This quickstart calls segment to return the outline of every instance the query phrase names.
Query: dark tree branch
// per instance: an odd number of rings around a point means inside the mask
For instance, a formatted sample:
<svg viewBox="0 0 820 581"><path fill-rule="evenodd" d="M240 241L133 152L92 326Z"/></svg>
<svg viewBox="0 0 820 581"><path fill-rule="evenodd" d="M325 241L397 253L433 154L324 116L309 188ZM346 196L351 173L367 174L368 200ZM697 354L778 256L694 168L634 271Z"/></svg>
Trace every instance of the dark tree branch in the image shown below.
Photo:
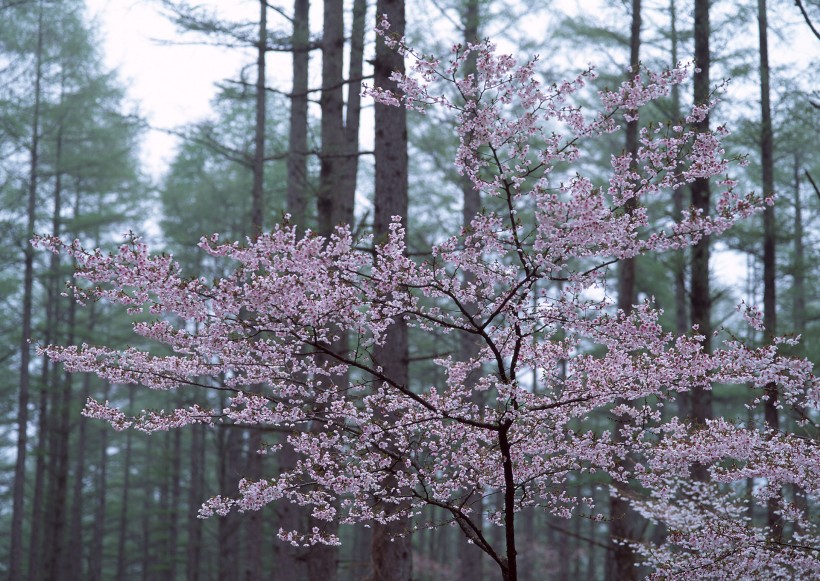
<svg viewBox="0 0 820 581"><path fill-rule="evenodd" d="M815 36L820 40L820 33L813 25L810 18L803 5L801 0L795 0L795 5L798 6L807 24Z"/></svg>
<svg viewBox="0 0 820 581"><path fill-rule="evenodd" d="M342 83L332 86L309 89L298 93L290 92L277 89L270 87L266 87L266 91L290 98L301 97L314 93L319 93L324 90L337 88L348 84L362 81L372 79L374 75L364 75L357 78L344 80ZM242 80L235 80L229 79L224 81L226 83L239 85L245 87L253 87L254 83L249 82Z"/></svg>
<svg viewBox="0 0 820 581"><path fill-rule="evenodd" d="M818 189L818 187L816 183L807 169L804 169L804 172L814 189L814 190L820 200L820 189Z"/></svg>

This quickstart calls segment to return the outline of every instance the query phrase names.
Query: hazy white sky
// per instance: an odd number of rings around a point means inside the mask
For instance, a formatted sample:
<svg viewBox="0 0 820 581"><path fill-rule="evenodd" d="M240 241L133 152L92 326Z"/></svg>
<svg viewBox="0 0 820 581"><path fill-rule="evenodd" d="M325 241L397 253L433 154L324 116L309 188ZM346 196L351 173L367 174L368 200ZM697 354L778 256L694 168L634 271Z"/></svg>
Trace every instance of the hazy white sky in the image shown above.
<svg viewBox="0 0 820 581"><path fill-rule="evenodd" d="M214 82L235 76L237 71L253 57L240 51L200 45L167 45L157 41L196 39L181 37L166 17L161 14L158 3L150 0L86 0L90 16L98 20L105 43L104 55L107 66L117 69L127 88L129 102L138 109L154 128L173 128L207 117L211 111L210 102L215 93ZM156 178L166 169L173 155L176 138L158 131L150 131L145 137L143 157L148 172ZM248 6L248 2L231 0L232 10L241 15Z"/></svg>

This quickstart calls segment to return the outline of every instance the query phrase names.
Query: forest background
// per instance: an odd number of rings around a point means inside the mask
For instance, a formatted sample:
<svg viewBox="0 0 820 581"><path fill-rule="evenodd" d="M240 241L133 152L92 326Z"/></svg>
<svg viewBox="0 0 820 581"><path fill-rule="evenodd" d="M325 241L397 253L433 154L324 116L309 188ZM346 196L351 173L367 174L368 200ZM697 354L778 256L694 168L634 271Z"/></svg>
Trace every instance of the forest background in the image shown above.
<svg viewBox="0 0 820 581"><path fill-rule="evenodd" d="M72 266L65 258L34 252L28 243L33 233L55 234L105 248L116 246L128 230L145 233L154 246L172 252L191 273L220 274L195 247L200 237L214 232L236 240L279 222L287 211L306 227L321 229L326 220L348 215L361 233L374 227L373 104L355 108L360 82L372 76L376 6L365 2L271 3L261 19L258 2L245 2L240 17L210 7L160 1L139 6L173 22L179 36L163 37L162 54L183 50L195 61L201 42L236 56L237 70L217 84L209 113L181 124L167 118L140 115L139 98L107 63L100 25L79 0L5 0L0 5L0 296L5 316L0 324L0 463L0 551L13 579L217 579L274 577L361 579L372 573L369 529L343 527L341 550L293 549L274 538L280 522L306 516L267 508L260 516L199 520L196 510L208 496L231 490L252 465L253 433L238 429L201 427L152 435L119 431L79 416L87 396L139 409L162 409L185 404L186 392L166 394L104 383L89 375L72 375L34 353L29 343L127 343L129 324L102 305L81 309L61 293ZM759 342L739 321L734 307L740 300L762 305L766 238L774 244L778 332L804 335L796 354L818 362L820 325L818 149L820 101L816 78L820 41L809 24L820 22L820 3L770 1L768 16L773 175L764 184L758 2L711 2L710 65L713 89L727 79L711 121L734 129L727 146L751 162L737 177L741 190L779 193L773 228L757 216L713 241L708 296L693 296L689 257L681 253L637 262L637 297L654 296L666 313L667 328L684 333L692 322L692 301L708 303L711 326ZM489 37L521 59L540 53L539 70L547 84L575 75L590 63L599 67L599 87L617 85L628 75L635 9L640 13L640 62L656 70L693 58L695 30L692 2L573 3L421 0L407 4L407 35L425 53L445 54L453 43ZM459 231L469 189L453 168L455 130L437 118L409 115L409 251L422 251L445 233ZM612 522L578 517L568 520L529 510L523 514L521 579L616 578ZM419 530L412 538L413 579L495 578L495 572L453 526ZM429 355L451 349L443 337L413 337L409 373L418 384L434 381ZM658 105L657 119L674 118L692 102L692 90L686 87ZM722 392L713 399L722 416L747 417L743 393ZM608 484L590 477L571 484L607 505ZM340 179L352 196L347 206L325 215ZM689 207L689 192L682 192L665 207L652 209L660 217ZM613 141L600 155L601 175L624 144ZM324 125L347 108L340 132ZM259 32L264 36L265 70L260 67ZM249 538L264 548L252 557ZM157 152L171 151L167 164ZM641 535L662 534L648 527Z"/></svg>

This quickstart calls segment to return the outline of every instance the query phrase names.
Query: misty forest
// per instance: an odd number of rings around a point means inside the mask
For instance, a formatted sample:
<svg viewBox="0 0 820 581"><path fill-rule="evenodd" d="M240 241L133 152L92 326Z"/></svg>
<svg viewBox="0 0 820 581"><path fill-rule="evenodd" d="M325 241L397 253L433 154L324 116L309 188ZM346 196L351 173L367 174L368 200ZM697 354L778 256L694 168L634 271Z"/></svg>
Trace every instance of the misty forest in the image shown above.
<svg viewBox="0 0 820 581"><path fill-rule="evenodd" d="M816 0L546 0L287 0L107 2L148 10L170 27L150 40L169 56L187 46L194 70L206 70L214 47L238 63L231 75L214 80L209 114L165 124L141 106L134 84L112 64L109 33L98 2L79 0L0 0L0 550L0 575L15 580L232 580L333 581L739 579L820 579L820 381L812 368L820 359L820 70L820 3Z"/></svg>

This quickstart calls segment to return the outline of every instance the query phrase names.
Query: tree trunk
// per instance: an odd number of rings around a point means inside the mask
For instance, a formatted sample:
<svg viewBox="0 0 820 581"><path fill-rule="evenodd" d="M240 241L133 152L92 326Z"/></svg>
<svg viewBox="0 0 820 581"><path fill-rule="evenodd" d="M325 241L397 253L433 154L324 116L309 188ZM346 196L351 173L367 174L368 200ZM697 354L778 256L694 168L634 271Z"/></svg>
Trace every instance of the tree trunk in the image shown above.
<svg viewBox="0 0 820 581"><path fill-rule="evenodd" d="M475 543L469 543L465 535L460 535L457 542L458 562L458 580L463 581L474 581L482 577L482 560L484 553ZM462 211L462 227L467 229L481 208L480 192L474 187L472 181L466 176L461 176L460 182L463 202ZM467 0L463 8L462 21L464 32L463 41L465 45L479 43L479 0ZM478 335L470 333L459 333L459 360L463 362L477 357L480 351L481 341ZM466 498L466 504L477 509L478 518L474 519L479 528L482 528L482 495L471 491ZM477 74L477 60L476 53L472 52L465 65L463 71L464 77ZM463 273L463 285L466 287L474 282L475 278L471 273ZM471 397L474 402L481 405L483 397L482 392L473 391ZM471 388L476 384L475 373L465 378ZM469 304L465 307L474 315L477 311L476 304Z"/></svg>
<svg viewBox="0 0 820 581"><path fill-rule="evenodd" d="M45 540L41 543L41 537L45 516L45 507L52 499L53 478L48 478L48 488L46 493L46 463L50 458L50 448L55 440L50 431L50 384L56 385L59 380L50 381L51 377L56 377L55 367L45 355L42 364L38 411L38 423L34 491L32 499L32 516L29 558L29 579L41 579L45 562L45 554L54 541L51 537L52 527L46 528ZM60 255L52 254L49 258L49 267L46 279L45 331L44 342L50 344L56 341L60 324ZM59 237L61 233L61 201L62 193L59 163L62 127L57 134L58 167L53 196L52 225L52 236Z"/></svg>
<svg viewBox="0 0 820 581"><path fill-rule="evenodd" d="M186 577L188 581L200 581L200 562L202 555L203 532L201 519L197 518L196 507L202 502L204 493L204 453L205 449L204 434L204 427L200 425L191 426L190 469L190 482L188 502L188 512L186 555L187 567Z"/></svg>
<svg viewBox="0 0 820 581"><path fill-rule="evenodd" d="M263 232L264 222L264 203L263 199L265 135L266 123L266 92L265 88L266 76L267 22L267 0L259 0L260 11L259 24L259 33L257 47L257 78L255 90L256 105L255 110L255 126L253 168L252 206L251 215L251 233L254 238Z"/></svg>
<svg viewBox="0 0 820 581"><path fill-rule="evenodd" d="M55 400L52 409L52 418L49 424L49 460L51 471L46 502L47 510L47 524L44 552L45 562L44 574L47 579L61 579L66 577L68 555L66 549L66 530L68 491L70 415L73 375L67 372L62 373L62 380L55 366L53 387L55 391ZM56 170L54 196L55 212L59 213L61 208L62 188L62 171L60 167L62 150L62 127L57 131L56 154ZM69 302L66 343L70 345L74 343L75 320L77 303L73 299ZM60 217L55 215L53 227L60 231Z"/></svg>
<svg viewBox="0 0 820 581"><path fill-rule="evenodd" d="M26 478L26 462L30 376L29 372L33 284L33 272L34 248L29 244L25 244L24 258L23 308L20 350L20 370L17 418L17 440L10 542L9 579L15 581L22 577L24 548L23 543L23 525ZM27 241L35 234L37 181L39 166L40 101L41 94L43 38L43 10L42 3L38 1L38 31L35 72L34 101L34 108L32 120L32 135L27 205Z"/></svg>
<svg viewBox="0 0 820 581"><path fill-rule="evenodd" d="M306 221L306 210L308 202L308 165L307 161L309 40L309 0L294 0L292 69L293 81L291 94L290 133L287 173L287 211L291 216L291 221L299 227L300 232L304 232ZM307 576L306 564L303 550L276 538L273 547L278 576L284 581L299 581ZM289 531L302 529L303 508L284 500L274 505L276 528ZM289 471L297 465L297 454L287 442L287 434L279 434L283 447L276 456L280 473Z"/></svg>
<svg viewBox="0 0 820 581"><path fill-rule="evenodd" d="M345 133L343 111L344 9L343 0L325 0L323 14L322 60L321 127L320 178L317 205L319 232L323 235L329 235L337 225L348 222L342 218L344 213L337 181L343 175L345 166Z"/></svg>
<svg viewBox="0 0 820 581"><path fill-rule="evenodd" d="M252 221L252 237L257 238L264 230L264 205L263 201L266 116L266 92L265 88L266 70L265 62L267 47L267 0L259 0L259 30L257 50L257 68L254 151L253 158ZM262 513L258 511L250 511L244 517L245 555L242 561L244 569L244 580L249 581L259 581L262 577L262 550L263 526ZM253 481L261 477L261 458L258 452L262 442L260 430L249 429L247 460L245 476ZM261 392L261 386L253 386L250 391Z"/></svg>
<svg viewBox="0 0 820 581"><path fill-rule="evenodd" d="M95 490L97 501L94 511L94 520L90 555L89 574L89 581L101 581L103 577L103 542L105 534L107 486L107 446L110 427L106 425L100 428L100 442L99 463L97 470L95 485ZM103 392L103 402L107 399L111 386L106 382Z"/></svg>
<svg viewBox="0 0 820 581"><path fill-rule="evenodd" d="M116 572L116 579L124 579L126 571L126 542L128 527L128 521L129 507L131 500L131 468L132 446L133 434L131 430L126 431L126 438L123 473L123 485L121 497L121 504L119 517ZM129 385L129 398L128 409L133 410L135 388ZM142 508L147 512L147 507Z"/></svg>
<svg viewBox="0 0 820 581"><path fill-rule="evenodd" d="M408 200L408 166L406 110L375 103L375 204L374 227L375 243L383 243L386 239L393 216L399 216L406 228ZM371 551L372 581L409 581L412 576L412 548L408 522L395 522L387 524L373 524ZM406 385L408 380L408 354L407 327L403 320L399 318L389 330L384 346L377 349L374 354L377 365L381 365L385 374L399 384ZM389 79L392 72L404 73L404 59L386 46L382 37L377 37L374 70L374 86L396 90L395 83ZM403 36L405 32L405 8L403 0L377 0L376 11L377 17L386 16L391 24L391 33ZM385 509L392 513L397 508L389 504Z"/></svg>
<svg viewBox="0 0 820 581"><path fill-rule="evenodd" d="M687 304L686 279L686 260L684 250L675 251L675 268L674 272L675 298L675 332L682 336L688 332L690 325ZM675 67L679 61L677 21L677 9L675 0L670 0L669 10L670 14L671 59L670 66ZM678 220L683 219L684 205L684 187L674 189L673 196L673 219ZM678 417L687 418L691 412L690 393L682 392L677 395L678 411ZM680 85L675 84L671 90L672 118L678 119L681 115Z"/></svg>
<svg viewBox="0 0 820 581"><path fill-rule="evenodd" d="M794 153L794 167L793 171L794 189L793 199L794 203L794 235L793 244L794 260L793 267L794 271L793 278L793 302L792 306L794 333L803 334L806 327L805 257L804 242L804 230L802 214L802 203L800 193L800 168L801 162L799 152Z"/></svg>
<svg viewBox="0 0 820 581"><path fill-rule="evenodd" d="M697 325L700 333L704 336L703 347L706 352L711 352L711 302L709 272L710 241L708 236L703 238L692 248L691 265L691 287L690 310L693 325ZM699 105L708 102L710 94L710 48L709 0L695 0L694 13L695 64L700 70L694 74L694 102ZM694 421L701 424L712 417L712 394L710 390L697 387L692 390L692 415ZM710 214L710 184L708 179L698 179L691 185L692 206L706 216ZM705 466L697 465L693 468L693 476L701 481L707 479L708 475ZM709 131L709 117L706 118L696 124L696 129L700 131Z"/></svg>
<svg viewBox="0 0 820 581"><path fill-rule="evenodd" d="M69 532L69 546L68 575L69 579L79 579L84 578L83 571L83 556L85 545L83 517L85 507L84 498L84 485L86 465L87 429L88 422L83 418L78 422L77 451L74 474L73 500ZM86 401L90 395L90 389L91 377L89 373L83 376L81 401ZM93 328L93 321L89 323L89 328ZM93 319L93 303L91 315Z"/></svg>
<svg viewBox="0 0 820 581"><path fill-rule="evenodd" d="M217 556L218 579L231 579L237 577L237 572L241 566L239 530L243 516L232 512L218 520L217 545L220 549ZM236 428L224 427L220 429L218 447L219 473L219 489L223 491L234 490L240 475L240 467L237 465L242 453L242 430Z"/></svg>
<svg viewBox="0 0 820 581"><path fill-rule="evenodd" d="M763 194L766 196L774 194L773 140L770 101L766 0L758 0L760 74L761 80L761 158L763 185ZM776 264L775 207L767 204L763 212L764 229L763 252L763 311L764 325L769 339L777 335L776 316ZM774 381L765 387L768 397L764 406L765 421L767 428L775 432L779 431L779 418L777 406L778 394L778 386ZM780 494L776 497L767 500L767 522L774 541L782 541L782 524L778 514L782 499Z"/></svg>
<svg viewBox="0 0 820 581"><path fill-rule="evenodd" d="M154 490L155 486L149 474L146 474L142 483L143 493L143 500L140 508L142 512L141 524L142 526L141 553L141 578L145 581L153 581L155 575L153 553L152 532L152 516L155 515L157 509L154 500ZM148 437L144 460L146 466L156 461L155 453L153 449L155 437Z"/></svg>
<svg viewBox="0 0 820 581"><path fill-rule="evenodd" d="M291 221L304 230L306 218L308 178L307 152L308 146L308 83L309 61L309 0L294 0L292 47L292 67L293 83L292 87L289 132L289 146L287 162L287 211L291 216Z"/></svg>
<svg viewBox="0 0 820 581"><path fill-rule="evenodd" d="M181 465L182 461L181 446L181 431L178 429L171 434L172 443L171 466L171 484L169 511L168 515L169 523L168 558L168 580L175 581L177 577L177 554L179 531L179 510L181 495Z"/></svg>
<svg viewBox="0 0 820 581"><path fill-rule="evenodd" d="M636 557L632 548L623 542L635 541L637 516L630 508L629 502L617 495L611 495L610 500L610 540L613 560L610 571L613 580L631 580L637 578ZM636 268L635 259L629 258L620 261L618 275L618 308L626 315L632 312L636 296L635 272ZM639 72L640 58L641 0L632 0L632 6L630 40L630 77L636 76ZM632 158L631 167L637 169L636 165L639 129L637 120L627 122L625 151ZM614 430L614 438L616 442L623 440L620 431L622 419L617 418ZM626 202L625 208L627 212L633 212L638 208L637 199L633 197ZM622 483L614 482L615 489L621 494L625 494L628 487ZM628 457L623 461L628 464L633 462L633 458ZM625 403L622 399L618 403Z"/></svg>
<svg viewBox="0 0 820 581"><path fill-rule="evenodd" d="M366 0L354 0L352 10L352 20L347 89L347 99L344 131L345 135L344 144L344 168L340 177L339 189L341 193L338 203L340 204L339 212L343 222L349 223L353 228L355 199L359 154L359 141L362 81L363 71L364 43L367 4Z"/></svg>

